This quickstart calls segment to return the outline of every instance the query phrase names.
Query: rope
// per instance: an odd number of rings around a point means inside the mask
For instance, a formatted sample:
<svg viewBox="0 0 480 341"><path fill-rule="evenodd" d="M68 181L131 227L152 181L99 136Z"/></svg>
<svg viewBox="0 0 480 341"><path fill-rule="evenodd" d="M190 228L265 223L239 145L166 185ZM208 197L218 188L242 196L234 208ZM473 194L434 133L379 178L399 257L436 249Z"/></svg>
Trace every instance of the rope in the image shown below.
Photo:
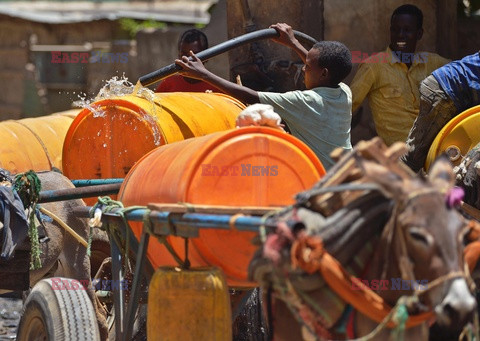
<svg viewBox="0 0 480 341"><path fill-rule="evenodd" d="M291 253L292 258L291 261L294 268L299 267L306 272L310 274L315 272L319 272L330 287L345 301L349 303L356 309L375 322L380 323L386 318L392 310L379 295L362 285L359 290L351 291L353 281L351 275L342 267L340 263L323 249L323 244L320 238L303 236L296 240L292 246ZM406 323L407 328L416 326L426 321L434 315L430 312L410 317ZM388 327L393 328L397 326L394 322L389 320Z"/></svg>
<svg viewBox="0 0 480 341"><path fill-rule="evenodd" d="M161 236L154 233L152 229L152 225L150 220L149 215L151 211L147 209L143 219L143 223L146 228L148 233L156 238L160 243L164 245L167 250L172 256L182 269L188 269L190 266L190 262L188 259L188 243L189 242L185 241L186 253L186 258L184 262L167 240L166 236Z"/></svg>
<svg viewBox="0 0 480 341"><path fill-rule="evenodd" d="M190 267L190 262L188 259L188 254L187 252L185 261L179 256L170 244L165 236L160 236L153 233L151 223L149 217L151 211L144 206L135 206L124 208L123 204L119 201L116 201L107 196L105 197L99 197L97 203L92 208L89 213L91 217L97 209L101 209L104 212L109 212L115 209L119 209L115 212L122 218L122 221L126 229L131 229L128 221L125 215L129 212L138 209L144 209L145 213L143 219L143 223L149 234L154 236L159 242L165 246L167 250L179 265L181 267L187 269ZM126 240L123 255L125 259L125 267L130 270L130 264L128 255L129 253L129 233L126 233ZM114 232L116 226L112 224L107 224L106 229L109 234Z"/></svg>
<svg viewBox="0 0 480 341"><path fill-rule="evenodd" d="M36 174L33 170L29 170L28 172L17 174L14 179L13 187L17 192L26 210L29 211L27 215L28 216L29 224L28 234L31 245L31 256L30 269L33 270L41 268L41 261L40 257L41 253L38 234L38 229L35 223L35 214L37 207L37 203L39 199L39 195L41 188L41 182Z"/></svg>
<svg viewBox="0 0 480 341"><path fill-rule="evenodd" d="M469 341L477 341L480 339L479 332L478 309L475 309L474 314L473 321L473 325L470 323L464 326L463 330L458 339L460 341L466 340Z"/></svg>
<svg viewBox="0 0 480 341"><path fill-rule="evenodd" d="M244 214L238 213L236 214L231 216L229 220L229 228L234 231L238 231L237 230L235 223L236 225L236 220L241 217L244 217Z"/></svg>
<svg viewBox="0 0 480 341"><path fill-rule="evenodd" d="M195 211L195 206L189 203L185 202L178 202L179 205L182 205L186 207L187 208L187 212L192 213L196 212Z"/></svg>
<svg viewBox="0 0 480 341"><path fill-rule="evenodd" d="M98 220L99 215L97 210L100 209L104 212L110 212L115 209L119 209L118 214L122 220L122 222L128 229L129 227L128 222L125 217L124 212L124 208L123 204L119 201L114 200L107 196L104 197L98 197L97 203L92 207L89 213L91 219L89 223L90 229L90 235L93 235L93 226L100 226L105 229L108 234L113 236L116 228L117 227L113 224L108 223L104 226L99 224L95 225ZM125 260L125 268L129 270L129 264L128 249L129 235L130 234L126 233L126 244L123 250L123 256ZM91 242L89 237L89 244L87 248L87 254L90 255L91 251Z"/></svg>
<svg viewBox="0 0 480 341"><path fill-rule="evenodd" d="M393 330L393 340L404 340L404 332L409 315L406 307L407 303L410 298L405 296L403 296L398 299L397 303L388 314L376 327L373 331L366 335L362 337L349 340L352 341L368 341L373 339L377 337L382 331L388 327L389 322L393 321L397 325Z"/></svg>
<svg viewBox="0 0 480 341"><path fill-rule="evenodd" d="M55 166L53 162L52 163L52 158L50 155L49 151L41 137L30 127L19 120L15 120L17 121L12 121L22 126L28 130L32 133L39 143L44 151L46 157L50 167L52 170Z"/></svg>
<svg viewBox="0 0 480 341"><path fill-rule="evenodd" d="M268 219L276 215L281 215L281 214L286 212L291 209L294 208L294 205L289 205L291 206L287 206L282 209L278 210L273 210L267 213L261 217L261 223L259 227L259 234L262 244L266 244L265 243L267 239L266 223Z"/></svg>

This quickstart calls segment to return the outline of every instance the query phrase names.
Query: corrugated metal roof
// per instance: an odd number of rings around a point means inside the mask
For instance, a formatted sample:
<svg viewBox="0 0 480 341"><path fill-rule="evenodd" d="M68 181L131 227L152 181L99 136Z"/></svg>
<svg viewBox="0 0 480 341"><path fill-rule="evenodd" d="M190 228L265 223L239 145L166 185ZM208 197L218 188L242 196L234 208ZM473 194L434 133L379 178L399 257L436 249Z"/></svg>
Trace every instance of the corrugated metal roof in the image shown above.
<svg viewBox="0 0 480 341"><path fill-rule="evenodd" d="M0 13L8 16L20 18L30 21L53 24L60 24L86 22L103 19L116 20L122 18L130 18L134 19L191 24L206 24L210 21L209 8L218 1L216 0L207 0L171 1L140 2L76 2L22 1L0 2Z"/></svg>

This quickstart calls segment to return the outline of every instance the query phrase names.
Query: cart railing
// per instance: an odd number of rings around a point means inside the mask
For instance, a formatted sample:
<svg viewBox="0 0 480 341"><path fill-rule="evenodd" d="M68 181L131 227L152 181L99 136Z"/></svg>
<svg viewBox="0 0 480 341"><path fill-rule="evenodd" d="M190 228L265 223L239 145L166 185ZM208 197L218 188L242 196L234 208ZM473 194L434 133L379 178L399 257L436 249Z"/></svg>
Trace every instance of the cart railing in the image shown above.
<svg viewBox="0 0 480 341"><path fill-rule="evenodd" d="M80 207L73 212L79 217L88 218L92 217L92 211L102 210L102 223L106 223L107 231L110 241L112 264L112 279L115 284L124 282L123 264L126 251L122 249L126 241L131 252L135 257L135 267L128 305L125 310L125 291L119 286L113 286L116 340L130 340L132 335L135 313L138 307L138 300L140 292L140 284L144 277L149 281L153 276L154 268L146 256L149 243L150 236L175 236L187 238L198 237L200 228L233 230L252 232L262 232L264 228L271 228L275 226L273 215L282 209L278 207L238 207L203 205L177 204L151 204L145 207L117 208L101 205L90 207ZM143 222L142 233L138 241L129 226L128 221Z"/></svg>

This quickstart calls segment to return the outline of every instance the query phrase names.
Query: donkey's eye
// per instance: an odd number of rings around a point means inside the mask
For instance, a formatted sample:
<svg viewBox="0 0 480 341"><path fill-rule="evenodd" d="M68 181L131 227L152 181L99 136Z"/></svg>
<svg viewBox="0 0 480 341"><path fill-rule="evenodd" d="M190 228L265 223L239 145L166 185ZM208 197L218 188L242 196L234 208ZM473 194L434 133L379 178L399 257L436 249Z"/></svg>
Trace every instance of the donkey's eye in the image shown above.
<svg viewBox="0 0 480 341"><path fill-rule="evenodd" d="M426 246L430 246L433 245L433 238L431 234L425 230L426 229L415 227L411 227L413 228L409 228L408 232L411 238L416 241L420 242L426 245Z"/></svg>

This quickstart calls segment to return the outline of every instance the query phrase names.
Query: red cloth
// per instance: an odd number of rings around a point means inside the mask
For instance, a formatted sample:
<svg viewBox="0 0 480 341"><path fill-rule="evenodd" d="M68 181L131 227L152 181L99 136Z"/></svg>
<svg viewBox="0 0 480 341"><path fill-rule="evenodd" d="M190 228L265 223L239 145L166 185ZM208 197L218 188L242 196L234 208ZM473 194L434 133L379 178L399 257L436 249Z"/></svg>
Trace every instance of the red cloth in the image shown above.
<svg viewBox="0 0 480 341"><path fill-rule="evenodd" d="M190 83L185 80L183 76L177 74L169 77L163 80L156 89L155 92L205 92L206 90L210 90L214 92L219 92L223 93L223 91L208 83L203 81L201 81L194 83Z"/></svg>

